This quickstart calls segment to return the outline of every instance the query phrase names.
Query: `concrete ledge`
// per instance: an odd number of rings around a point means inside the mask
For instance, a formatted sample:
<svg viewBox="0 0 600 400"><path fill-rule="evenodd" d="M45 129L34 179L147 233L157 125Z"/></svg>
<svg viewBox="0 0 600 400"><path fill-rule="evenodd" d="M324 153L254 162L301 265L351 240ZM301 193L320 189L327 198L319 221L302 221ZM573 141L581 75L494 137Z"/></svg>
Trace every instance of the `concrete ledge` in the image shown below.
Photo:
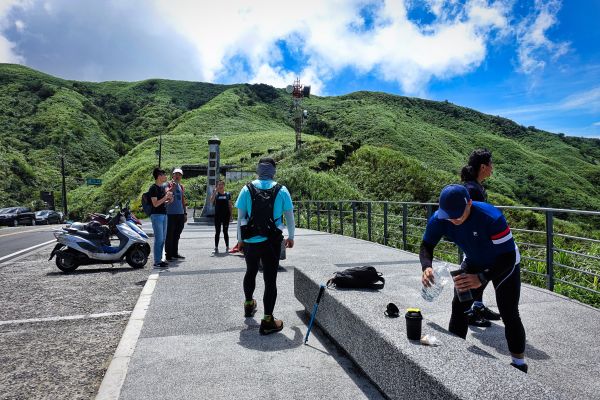
<svg viewBox="0 0 600 400"><path fill-rule="evenodd" d="M443 328L424 317L422 333L433 333L443 344L438 347L424 346L406 339L406 324L403 315L406 308L413 306L401 279L387 279L385 288L381 291L328 289L321 300L316 322L356 363L377 386L391 399L505 399L510 398L533 399L562 399L568 397L556 392L532 378L510 366L508 357L499 358L476 346L449 333ZM337 269L332 266L317 267L296 267L294 273L294 294L307 311L311 313L321 283ZM390 319L384 316L383 312L388 302L396 303L401 311L401 318ZM398 267L377 266L384 276L398 275Z"/></svg>

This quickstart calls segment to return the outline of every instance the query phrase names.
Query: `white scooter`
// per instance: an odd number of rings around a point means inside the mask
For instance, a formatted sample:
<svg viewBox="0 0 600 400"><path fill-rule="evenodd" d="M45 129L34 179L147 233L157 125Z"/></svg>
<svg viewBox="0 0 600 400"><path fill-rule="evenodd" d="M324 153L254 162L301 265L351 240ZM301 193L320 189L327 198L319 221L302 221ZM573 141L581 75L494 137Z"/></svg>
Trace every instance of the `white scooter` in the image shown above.
<svg viewBox="0 0 600 400"><path fill-rule="evenodd" d="M147 236L143 231L127 221L119 209L109 221L107 226L95 221L86 224L67 227L55 231L54 235L58 242L51 253L49 261L56 255L56 266L64 272L72 272L81 265L100 264L110 264L121 261L125 258L126 262L133 268L142 268L147 262L150 252L150 247L147 241ZM111 232L114 232L119 240L119 246L110 246L110 240Z"/></svg>

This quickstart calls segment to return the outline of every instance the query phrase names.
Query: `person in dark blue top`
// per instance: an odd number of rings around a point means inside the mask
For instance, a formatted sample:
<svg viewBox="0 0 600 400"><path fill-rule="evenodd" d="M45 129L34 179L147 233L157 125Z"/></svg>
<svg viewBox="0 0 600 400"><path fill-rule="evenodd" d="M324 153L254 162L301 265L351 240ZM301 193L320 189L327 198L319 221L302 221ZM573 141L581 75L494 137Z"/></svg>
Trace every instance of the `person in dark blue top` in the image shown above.
<svg viewBox="0 0 600 400"><path fill-rule="evenodd" d="M505 334L509 350L512 356L512 365L527 373L527 365L524 360L525 340L525 332L519 313L518 305L520 296L520 255L507 222L501 211L487 203L472 201L466 188L461 185L447 185L440 194L439 208L428 221L421 245L420 258L422 269L422 284L428 287L434 280L432 265L434 249L444 235L456 243L466 256L461 264L462 274L453 278L456 290L452 303L452 312L449 324L449 331L465 339L469 325L465 312L471 308L474 299L461 302L457 292L464 292L470 290L476 295L489 280L493 283L496 293L496 300L505 328Z"/></svg>
<svg viewBox="0 0 600 400"><path fill-rule="evenodd" d="M488 198L486 190L482 184L484 180L490 177L493 171L492 154L488 149L476 149L469 156L468 164L461 169L461 180L467 189L472 200L475 201L487 202ZM468 312L468 324L481 327L487 327L491 326L490 320L500 320L500 315L485 306L482 299L485 286L484 284L481 291L477 291L472 308Z"/></svg>

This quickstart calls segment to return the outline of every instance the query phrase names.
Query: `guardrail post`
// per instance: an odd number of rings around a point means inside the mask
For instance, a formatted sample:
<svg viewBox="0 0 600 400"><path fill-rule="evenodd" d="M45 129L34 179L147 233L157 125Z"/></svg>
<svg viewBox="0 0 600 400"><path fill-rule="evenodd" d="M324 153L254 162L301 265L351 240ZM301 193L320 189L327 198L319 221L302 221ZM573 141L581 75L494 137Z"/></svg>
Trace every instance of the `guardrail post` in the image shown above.
<svg viewBox="0 0 600 400"><path fill-rule="evenodd" d="M320 202L316 202L317 210L316 209L317 221L317 230L320 231L321 229L320 209L321 205Z"/></svg>
<svg viewBox="0 0 600 400"><path fill-rule="evenodd" d="M352 215L353 221L353 237L356 238L357 236L356 226L357 222L356 207L356 203L353 202L352 205L352 209L353 217Z"/></svg>
<svg viewBox="0 0 600 400"><path fill-rule="evenodd" d="M402 234L403 250L407 251L407 221L408 217L407 204L403 204L402 211Z"/></svg>
<svg viewBox="0 0 600 400"><path fill-rule="evenodd" d="M301 226L301 202L298 202L296 208L298 216L297 217L297 222L296 222L298 227L300 228Z"/></svg>
<svg viewBox="0 0 600 400"><path fill-rule="evenodd" d="M331 207L331 203L328 202L327 205L328 223L328 232L331 233L332 227L332 218Z"/></svg>
<svg viewBox="0 0 600 400"><path fill-rule="evenodd" d="M310 229L310 223L311 219L310 210L311 202L307 202L307 229L311 230Z"/></svg>
<svg viewBox="0 0 600 400"><path fill-rule="evenodd" d="M553 258L553 216L552 211L546 211L546 259L547 273L546 277L547 283L547 289L553 292L554 288Z"/></svg>
<svg viewBox="0 0 600 400"><path fill-rule="evenodd" d="M339 209L340 227L340 234L343 235L344 235L343 215L343 206L342 202L339 202Z"/></svg>
<svg viewBox="0 0 600 400"><path fill-rule="evenodd" d="M431 204L427 205L427 219L428 221L431 217L433 213L433 208Z"/></svg>
<svg viewBox="0 0 600 400"><path fill-rule="evenodd" d="M372 204L373 203L369 202L367 204L367 209L368 229L368 240L372 242Z"/></svg>
<svg viewBox="0 0 600 400"><path fill-rule="evenodd" d="M388 244L388 204L386 201L384 204L384 235L383 244L387 246Z"/></svg>

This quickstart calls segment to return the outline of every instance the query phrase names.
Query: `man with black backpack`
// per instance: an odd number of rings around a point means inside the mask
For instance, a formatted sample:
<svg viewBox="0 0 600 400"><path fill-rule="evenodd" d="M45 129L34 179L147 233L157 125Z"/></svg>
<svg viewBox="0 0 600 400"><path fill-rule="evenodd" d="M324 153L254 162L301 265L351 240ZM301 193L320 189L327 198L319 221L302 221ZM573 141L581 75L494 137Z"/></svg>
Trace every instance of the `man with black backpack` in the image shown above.
<svg viewBox="0 0 600 400"><path fill-rule="evenodd" d="M253 298L256 276L259 269L259 262L262 262L265 287L263 298L264 306L264 316L261 321L259 332L264 335L283 330L283 321L274 318L273 313L277 295L276 281L284 229L283 218L284 214L287 225L288 237L285 241L285 247L290 248L294 246L294 226L293 206L290 194L286 187L279 184L273 180L276 170L276 162L271 158L262 158L257 167L258 178L245 186L240 192L235 205L238 210L238 248L243 246L247 269L243 283L245 298L244 313L247 318L253 316L257 308L257 303Z"/></svg>

